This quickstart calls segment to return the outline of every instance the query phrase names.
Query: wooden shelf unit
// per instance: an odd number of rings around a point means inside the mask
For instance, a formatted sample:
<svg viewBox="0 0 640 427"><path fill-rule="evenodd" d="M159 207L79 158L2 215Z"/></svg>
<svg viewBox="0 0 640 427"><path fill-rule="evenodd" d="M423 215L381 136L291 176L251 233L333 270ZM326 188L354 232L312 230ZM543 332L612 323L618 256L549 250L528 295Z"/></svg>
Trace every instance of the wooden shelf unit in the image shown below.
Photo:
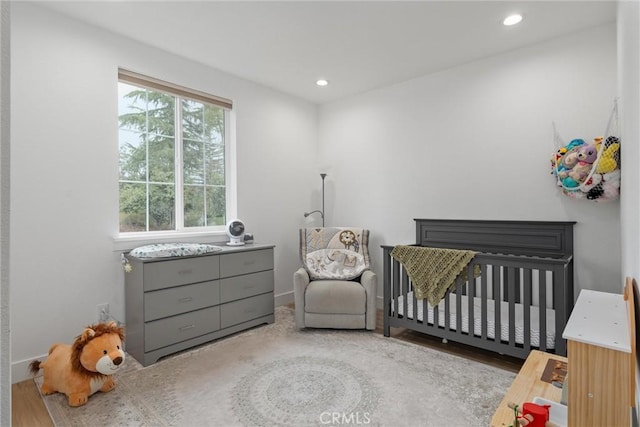
<svg viewBox="0 0 640 427"><path fill-rule="evenodd" d="M587 290L582 290L575 305L562 337L568 340L568 399L567 403L569 427L631 426L631 411L635 404L635 321L633 297L633 281L628 279L624 295Z"/></svg>

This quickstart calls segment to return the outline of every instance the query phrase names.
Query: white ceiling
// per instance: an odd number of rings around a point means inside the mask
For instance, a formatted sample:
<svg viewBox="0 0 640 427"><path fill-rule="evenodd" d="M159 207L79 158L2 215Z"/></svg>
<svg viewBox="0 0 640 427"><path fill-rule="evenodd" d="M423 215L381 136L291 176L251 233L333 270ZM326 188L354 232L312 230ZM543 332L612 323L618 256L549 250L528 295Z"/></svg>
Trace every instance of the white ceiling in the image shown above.
<svg viewBox="0 0 640 427"><path fill-rule="evenodd" d="M404 81L480 58L497 54L566 34L615 21L616 1L388 1L186 1L48 1L39 4L62 13L213 67L316 103L325 103L339 98ZM525 20L512 28L501 25L501 19L513 12L522 13ZM329 79L330 85L321 89L314 84L319 77Z"/></svg>

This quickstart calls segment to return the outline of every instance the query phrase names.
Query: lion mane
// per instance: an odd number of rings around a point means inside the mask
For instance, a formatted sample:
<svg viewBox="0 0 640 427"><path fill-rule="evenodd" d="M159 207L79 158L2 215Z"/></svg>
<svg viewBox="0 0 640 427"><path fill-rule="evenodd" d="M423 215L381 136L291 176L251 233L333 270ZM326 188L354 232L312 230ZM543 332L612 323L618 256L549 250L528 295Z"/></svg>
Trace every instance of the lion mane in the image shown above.
<svg viewBox="0 0 640 427"><path fill-rule="evenodd" d="M116 334L120 337L120 341L124 341L125 334L123 328L118 326L115 322L111 322L107 323L100 323L87 326L81 335L78 335L72 345L71 352L71 369L75 372L90 376L104 376L100 373L87 370L81 363L81 357L84 347L93 340L105 334ZM54 349L55 345L50 349L49 354Z"/></svg>

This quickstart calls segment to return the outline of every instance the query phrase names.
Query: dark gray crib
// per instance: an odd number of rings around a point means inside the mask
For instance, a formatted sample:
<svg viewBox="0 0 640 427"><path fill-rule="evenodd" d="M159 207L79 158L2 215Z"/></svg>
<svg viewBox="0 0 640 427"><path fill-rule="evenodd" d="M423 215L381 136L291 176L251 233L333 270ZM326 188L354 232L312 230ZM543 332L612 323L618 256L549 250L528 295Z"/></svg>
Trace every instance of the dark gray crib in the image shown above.
<svg viewBox="0 0 640 427"><path fill-rule="evenodd" d="M566 356L566 341L562 339L562 333L574 304L573 287L573 222L454 220L416 219L416 244L421 246L473 250L478 252L469 265L470 272L478 264L481 276L464 282L458 277L455 287L447 293L438 306L432 308L425 299L419 301L414 297L412 284L402 265L390 256L393 246L383 246L384 325L383 330L385 336L390 336L390 327L400 327L512 356L525 359L533 348Z"/></svg>

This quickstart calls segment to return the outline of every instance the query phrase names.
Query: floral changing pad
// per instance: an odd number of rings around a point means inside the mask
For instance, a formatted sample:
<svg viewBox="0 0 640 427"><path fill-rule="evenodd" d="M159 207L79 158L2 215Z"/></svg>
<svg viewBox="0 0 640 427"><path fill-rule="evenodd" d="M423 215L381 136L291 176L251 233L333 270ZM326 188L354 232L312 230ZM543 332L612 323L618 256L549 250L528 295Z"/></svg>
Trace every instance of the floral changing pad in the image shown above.
<svg viewBox="0 0 640 427"><path fill-rule="evenodd" d="M200 255L220 251L223 249L218 246L206 244L192 243L162 243L143 246L133 249L129 254L138 258L157 258L176 257Z"/></svg>

